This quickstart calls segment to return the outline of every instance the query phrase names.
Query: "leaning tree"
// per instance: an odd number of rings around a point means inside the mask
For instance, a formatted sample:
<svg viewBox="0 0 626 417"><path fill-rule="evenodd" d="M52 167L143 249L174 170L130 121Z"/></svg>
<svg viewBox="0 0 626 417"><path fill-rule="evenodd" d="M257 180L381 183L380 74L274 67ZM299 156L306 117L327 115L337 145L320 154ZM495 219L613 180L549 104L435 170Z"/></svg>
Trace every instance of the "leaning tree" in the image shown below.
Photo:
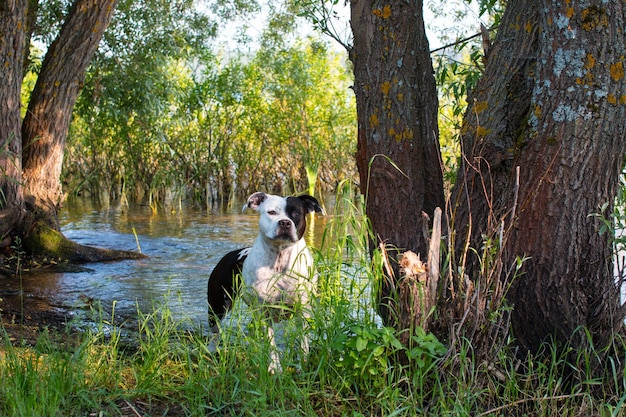
<svg viewBox="0 0 626 417"><path fill-rule="evenodd" d="M609 216L612 212L622 170L626 148L626 85L624 75L626 48L625 3L620 0L579 1L510 0L486 62L485 73L470 96L462 130L462 163L453 193L456 253L461 260L467 247L479 248L487 238L500 244L503 265L516 265L516 259L524 259L515 277L507 276L505 267L500 278L513 281L507 297L513 308L511 324L516 338L523 351L537 352L542 343L551 339L559 345L607 347L614 333L622 328L624 313L614 276L610 236L598 233L601 225L594 213ZM480 269L480 259L470 255L463 264L470 277ZM583 328L589 329L590 339L584 335Z"/></svg>
<svg viewBox="0 0 626 417"><path fill-rule="evenodd" d="M53 252L74 260L99 260L104 258L135 257L132 253L120 251L104 251L73 244L59 233L57 212L62 200L60 177L66 138L73 108L84 80L86 70L110 21L118 0L77 0L72 4L59 33L48 49L31 96L26 114L22 121L20 110L22 82L38 5L36 0L11 0L2 2L0 9L0 59L4 68L0 73L0 248L11 244L17 235L34 252Z"/></svg>

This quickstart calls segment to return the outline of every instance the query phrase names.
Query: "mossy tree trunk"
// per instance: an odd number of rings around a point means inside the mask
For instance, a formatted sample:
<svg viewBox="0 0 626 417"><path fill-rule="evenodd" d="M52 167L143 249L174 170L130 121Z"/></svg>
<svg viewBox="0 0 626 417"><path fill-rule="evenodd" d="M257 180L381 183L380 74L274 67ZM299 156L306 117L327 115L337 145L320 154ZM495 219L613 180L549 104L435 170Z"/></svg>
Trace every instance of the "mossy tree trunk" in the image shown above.
<svg viewBox="0 0 626 417"><path fill-rule="evenodd" d="M56 213L63 199L60 178L66 139L73 108L84 80L86 70L111 19L117 0L77 0L73 5L58 36L48 49L38 79L31 96L27 112L22 125L23 157L23 176L26 195L31 199L38 218L47 222L49 226L58 229L58 225Z"/></svg>
<svg viewBox="0 0 626 417"><path fill-rule="evenodd" d="M66 139L73 108L84 79L85 73L116 7L117 0L75 0L58 36L48 50L34 88L24 120L20 121L20 106L23 71L28 49L27 43L35 20L36 1L16 0L2 3L0 10L0 26L3 36L0 42L0 57L4 68L0 75L0 226L0 247L10 245L13 237L19 235L26 248L74 261L91 261L142 256L138 254L87 248L69 241L60 234L57 213L62 201L60 177Z"/></svg>
<svg viewBox="0 0 626 417"><path fill-rule="evenodd" d="M599 233L600 223L592 213L611 215L626 151L626 86L624 71L626 49L624 4L622 0L557 2L542 0L511 0L508 5L487 60L485 73L470 97L463 128L462 145L463 161L453 193L457 261L461 261L470 277L480 273L479 259L466 247L480 249L486 236L501 245L504 265L515 265L516 256L525 260L508 293L508 299L514 308L511 319L514 334L523 352L537 352L543 342L553 339L561 348L569 343L576 349L589 345L580 327L589 328L595 347L606 347L613 333L624 327L619 292L613 275L610 236ZM463 264L465 253L470 255Z"/></svg>

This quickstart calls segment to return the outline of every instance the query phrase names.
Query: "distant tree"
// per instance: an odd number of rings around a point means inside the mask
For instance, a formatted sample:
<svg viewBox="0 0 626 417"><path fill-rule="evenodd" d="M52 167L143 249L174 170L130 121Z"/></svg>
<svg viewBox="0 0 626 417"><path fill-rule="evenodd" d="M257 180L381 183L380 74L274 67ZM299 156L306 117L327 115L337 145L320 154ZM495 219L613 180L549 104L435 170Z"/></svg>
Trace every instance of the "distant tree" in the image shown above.
<svg viewBox="0 0 626 417"><path fill-rule="evenodd" d="M67 182L66 193L78 193L89 192L93 198L128 198L131 202L146 199L157 201L163 198L162 188L177 189L188 180L182 175L194 168L194 164L209 164L213 162L204 154L195 156L186 145L195 140L199 147L207 145L202 140L206 132L190 132L194 126L189 118L204 97L199 97L199 89L221 91L220 81L212 79L200 88L197 79L218 65L211 47L217 25L199 8L196 0L179 0L167 2L156 0L121 0L87 73L84 88L77 101L68 141L67 154L62 177ZM201 190L207 186L193 182Z"/></svg>

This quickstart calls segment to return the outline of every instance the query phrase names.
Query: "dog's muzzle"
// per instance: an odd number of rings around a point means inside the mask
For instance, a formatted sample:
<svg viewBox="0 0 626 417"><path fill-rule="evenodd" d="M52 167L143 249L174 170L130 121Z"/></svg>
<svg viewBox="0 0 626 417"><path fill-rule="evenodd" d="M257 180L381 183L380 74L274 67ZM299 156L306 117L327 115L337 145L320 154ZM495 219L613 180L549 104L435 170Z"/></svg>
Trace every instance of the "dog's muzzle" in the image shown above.
<svg viewBox="0 0 626 417"><path fill-rule="evenodd" d="M276 238L284 238L295 242L298 239L295 232L295 228L293 224L290 220L280 220L277 225L276 232Z"/></svg>

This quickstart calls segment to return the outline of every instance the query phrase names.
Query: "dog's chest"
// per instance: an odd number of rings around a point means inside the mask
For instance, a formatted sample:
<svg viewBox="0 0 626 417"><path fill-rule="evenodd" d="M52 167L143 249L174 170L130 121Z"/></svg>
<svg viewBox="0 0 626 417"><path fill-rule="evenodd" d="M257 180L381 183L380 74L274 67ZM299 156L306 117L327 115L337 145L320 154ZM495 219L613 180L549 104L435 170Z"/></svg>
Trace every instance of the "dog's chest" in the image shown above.
<svg viewBox="0 0 626 417"><path fill-rule="evenodd" d="M297 301L303 301L304 294L310 291L313 287L311 273L313 264L311 255L303 241L292 245L279 249L255 244L251 250L244 264L242 273L246 287L252 289L258 298L265 303L281 303L292 304Z"/></svg>

